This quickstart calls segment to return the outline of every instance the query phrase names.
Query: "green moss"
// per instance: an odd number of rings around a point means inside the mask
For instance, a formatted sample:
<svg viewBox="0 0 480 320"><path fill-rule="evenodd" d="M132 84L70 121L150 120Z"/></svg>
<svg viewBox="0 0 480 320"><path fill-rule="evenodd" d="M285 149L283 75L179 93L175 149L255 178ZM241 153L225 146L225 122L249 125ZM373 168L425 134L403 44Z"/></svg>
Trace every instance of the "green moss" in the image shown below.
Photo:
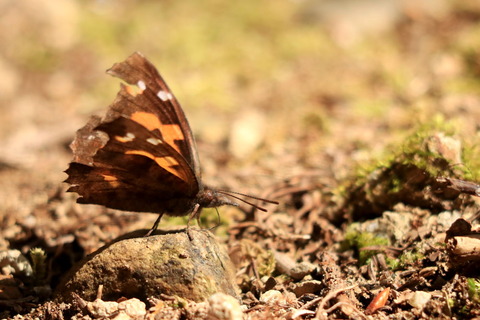
<svg viewBox="0 0 480 320"><path fill-rule="evenodd" d="M472 140L465 143L462 151L464 167L463 165L463 178L466 180L480 181L480 145L477 140Z"/></svg>
<svg viewBox="0 0 480 320"><path fill-rule="evenodd" d="M401 264L399 259L395 258L386 257L386 262L390 269L394 270L398 270L402 269Z"/></svg>
<svg viewBox="0 0 480 320"><path fill-rule="evenodd" d="M38 285L43 283L45 281L47 274L47 269L46 260L47 256L44 250L40 248L32 248L29 252L32 262L32 267L33 273L34 283Z"/></svg>
<svg viewBox="0 0 480 320"><path fill-rule="evenodd" d="M456 136L460 131L461 124L454 120L447 121L443 115L437 114L428 122L419 124L412 134L406 138L404 143L399 148L395 146L390 147L389 156L387 156L387 164L391 164L397 162L407 165L413 165L423 170L430 175L435 177L448 175L452 170L461 178L468 180L474 179L480 177L480 146L476 141L464 142L461 152L463 165L457 163L453 163L434 150L428 149L428 139L432 136L438 133L442 133L446 136Z"/></svg>
<svg viewBox="0 0 480 320"><path fill-rule="evenodd" d="M389 266L392 270L401 270L413 265L420 261L424 259L424 255L414 250L412 251L407 251L405 252L397 258L387 258L386 261Z"/></svg>
<svg viewBox="0 0 480 320"><path fill-rule="evenodd" d="M400 256L396 258L391 257L387 257L386 260L387 265L393 270L401 270L405 269L410 266L411 266L424 259L424 255L418 252L414 251L407 251L409 252L405 252Z"/></svg>
<svg viewBox="0 0 480 320"><path fill-rule="evenodd" d="M467 174L470 170L475 174L480 172L480 147L473 145L463 149L468 156L464 166L458 164L458 160L446 158L447 153L442 153L442 144L437 141L443 137L452 138L457 136L459 124L452 120L448 122L443 115L437 115L427 122L419 124L399 143L393 144L387 148L383 154L375 159L359 164L354 174L345 180L346 200L346 206L353 219L364 219L376 217L386 210L390 210L398 203L421 207L426 206L430 209L435 206L442 211L443 205L429 187L436 183L435 178L440 177L448 177L453 176L461 179L470 180ZM429 204L424 200L429 197L433 200Z"/></svg>
<svg viewBox="0 0 480 320"><path fill-rule="evenodd" d="M402 141L400 145L397 144L387 147L383 155L369 163L360 164L357 170L357 175L356 184L361 185L365 183L367 179L371 177L373 172L381 171L387 168L391 168L394 164L411 165L423 170L432 176L436 176L445 171L445 167L436 164L442 156L436 152L428 149L427 142L428 138L437 133L441 132L447 136L453 136L457 131L457 124L451 121L446 121L443 115L437 114L428 122L418 124L416 128L407 136ZM405 182L393 175L390 184L393 193Z"/></svg>
<svg viewBox="0 0 480 320"><path fill-rule="evenodd" d="M373 99L369 95L363 99L360 98L355 101L353 105L353 112L360 116L365 116L368 118L376 118L383 117L388 110L388 105L392 102L385 99Z"/></svg>
<svg viewBox="0 0 480 320"><path fill-rule="evenodd" d="M260 277L266 276L270 276L275 270L276 262L273 252L264 248L260 246L255 242L244 238L241 242L241 247L242 255L245 261L249 263L253 262Z"/></svg>
<svg viewBox="0 0 480 320"><path fill-rule="evenodd" d="M361 250L366 247L383 246L391 244L388 238L377 236L375 234L367 232L360 232L356 230L356 225L354 224L347 229L344 242L342 245L342 250L352 249L358 252L359 262L360 266L366 264L371 257L378 252L375 250Z"/></svg>
<svg viewBox="0 0 480 320"><path fill-rule="evenodd" d="M467 281L468 291L470 299L472 299L474 302L479 303L480 301L480 279L472 278L468 278Z"/></svg>
<svg viewBox="0 0 480 320"><path fill-rule="evenodd" d="M327 117L322 113L317 110L307 113L303 116L303 122L308 131L313 130L320 132L324 131L326 126L327 121Z"/></svg>
<svg viewBox="0 0 480 320"><path fill-rule="evenodd" d="M449 307L449 308L453 308L455 305L455 300L451 298L449 298L447 299L447 303Z"/></svg>
<svg viewBox="0 0 480 320"><path fill-rule="evenodd" d="M183 309L187 307L188 305L188 300L185 299L177 295L173 295L171 301L167 302L168 305L174 308L178 308Z"/></svg>
<svg viewBox="0 0 480 320"><path fill-rule="evenodd" d="M440 132L448 136L454 135L456 131L456 125L452 122L446 121L443 115L437 114L428 122L419 124L400 146L393 145L387 149L388 154L387 158L389 163L396 162L406 165L413 165L428 172L432 175L438 175L439 171L438 167L432 165L436 158L443 157L435 151L429 150L427 142L430 137Z"/></svg>
<svg viewBox="0 0 480 320"><path fill-rule="evenodd" d="M267 276L271 276L275 269L276 263L273 252L270 250L266 250L261 253L261 255L257 258L258 266L258 270L260 277Z"/></svg>

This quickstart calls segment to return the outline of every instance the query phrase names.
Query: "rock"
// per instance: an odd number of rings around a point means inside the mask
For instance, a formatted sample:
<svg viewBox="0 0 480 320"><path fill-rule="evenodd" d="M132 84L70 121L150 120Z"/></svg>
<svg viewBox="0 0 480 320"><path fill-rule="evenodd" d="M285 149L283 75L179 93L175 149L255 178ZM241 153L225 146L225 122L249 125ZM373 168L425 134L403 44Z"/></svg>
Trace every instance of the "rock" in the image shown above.
<svg viewBox="0 0 480 320"><path fill-rule="evenodd" d="M111 318L115 316L114 320L115 319L122 319L143 318L147 312L145 303L135 298L130 299L119 302L109 301L105 301L98 299L92 302L86 302L81 300L89 314L95 318ZM82 299L78 297L77 299Z"/></svg>
<svg viewBox="0 0 480 320"><path fill-rule="evenodd" d="M435 153L441 156L453 164L458 165L462 164L462 157L461 159L462 148L460 140L447 136L442 132L440 132L435 134L428 138L426 142L428 151Z"/></svg>
<svg viewBox="0 0 480 320"><path fill-rule="evenodd" d="M422 310L430 300L432 295L430 293L423 291L416 291L408 301L409 304L413 307Z"/></svg>
<svg viewBox="0 0 480 320"><path fill-rule="evenodd" d="M104 317L108 317L118 312L118 303L113 301L104 301L100 299L96 299L95 301L87 303L87 309L91 315L95 317L95 318Z"/></svg>
<svg viewBox="0 0 480 320"><path fill-rule="evenodd" d="M208 301L210 307L208 313L209 319L216 320L243 320L243 312L239 303L237 299L233 298L232 296L221 293L216 293L209 298Z"/></svg>
<svg viewBox="0 0 480 320"><path fill-rule="evenodd" d="M132 318L145 316L147 312L145 303L135 298L133 298L128 300L122 301L118 303L118 307L119 311L124 313L130 317Z"/></svg>
<svg viewBox="0 0 480 320"><path fill-rule="evenodd" d="M203 230L190 229L191 241L185 231L158 232L150 237L143 237L146 231L142 230L123 237L128 239L119 240L104 247L88 256L62 280L55 293L57 300L68 302L72 300L72 293L76 293L82 298L89 301L99 298L106 300L116 300L122 297L131 298L135 297L144 301L149 297L161 294L174 295L197 302L206 300L214 293L221 292L238 298L238 288L235 283L235 270L224 248L220 246L211 232ZM97 292L100 285L103 285L102 297L97 297Z"/></svg>
<svg viewBox="0 0 480 320"><path fill-rule="evenodd" d="M27 258L18 250L8 250L0 252L0 269L1 273L6 275L13 274L21 275L29 277L33 274L32 268Z"/></svg>
<svg viewBox="0 0 480 320"><path fill-rule="evenodd" d="M307 275L311 274L316 268L316 266L310 263L306 262L302 262L298 263L286 254L274 250L274 255L276 263L276 270L282 274L286 274L291 277L295 280L301 280Z"/></svg>
<svg viewBox="0 0 480 320"><path fill-rule="evenodd" d="M323 281L315 280L306 280L294 285L293 290L293 291L297 297L301 297L305 294L314 294L319 292L324 286L325 285L321 282Z"/></svg>
<svg viewBox="0 0 480 320"><path fill-rule="evenodd" d="M279 301L282 303L286 302L285 301L285 298L281 292L277 290L270 290L265 292L261 295L259 300L264 303L274 303Z"/></svg>

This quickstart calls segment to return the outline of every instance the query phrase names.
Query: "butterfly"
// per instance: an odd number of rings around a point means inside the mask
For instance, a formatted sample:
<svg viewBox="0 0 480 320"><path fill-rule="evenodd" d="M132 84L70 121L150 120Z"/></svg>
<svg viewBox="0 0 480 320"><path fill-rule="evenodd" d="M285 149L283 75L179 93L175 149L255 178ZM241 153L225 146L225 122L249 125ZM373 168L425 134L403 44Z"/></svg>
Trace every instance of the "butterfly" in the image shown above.
<svg viewBox="0 0 480 320"><path fill-rule="evenodd" d="M76 192L79 196L77 203L102 205L109 208L127 211L157 213L159 216L147 235L155 231L163 215L178 216L190 215L188 226L193 217L199 220L201 209L226 205L239 206L232 198L242 201L262 211L267 210L242 198L247 197L274 204L278 202L231 191L214 189L202 184L200 164L194 138L185 114L180 105L153 64L146 59L140 52L135 52L124 61L113 65L107 72L133 86L122 84L119 92L103 118L92 117L86 125L77 131L75 139L70 146L75 156L66 171L68 178L64 181L71 185L66 192Z"/></svg>

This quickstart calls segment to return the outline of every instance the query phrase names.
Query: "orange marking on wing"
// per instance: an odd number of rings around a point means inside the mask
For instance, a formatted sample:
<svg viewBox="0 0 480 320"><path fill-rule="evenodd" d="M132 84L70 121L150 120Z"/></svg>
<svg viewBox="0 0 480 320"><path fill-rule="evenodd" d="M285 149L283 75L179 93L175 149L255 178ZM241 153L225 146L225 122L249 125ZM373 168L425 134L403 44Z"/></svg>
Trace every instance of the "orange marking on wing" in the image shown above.
<svg viewBox="0 0 480 320"><path fill-rule="evenodd" d="M136 96L138 93L136 89L134 87L130 86L125 86L125 88L128 94L130 94L132 96Z"/></svg>
<svg viewBox="0 0 480 320"><path fill-rule="evenodd" d="M136 122L140 124L149 130L153 130L157 129L161 132L164 141L180 153L180 148L173 141L178 140L183 141L185 138L181 130L179 125L175 124L162 124L159 118L152 113L144 112L136 112L131 115L131 119Z"/></svg>
<svg viewBox="0 0 480 320"><path fill-rule="evenodd" d="M138 155L147 157L153 160L162 168L173 174L183 180L187 180L187 178L185 174L185 172L177 170L178 169L174 167L179 165L179 163L172 157L167 156L163 157L156 157L150 153L145 151L139 150L131 150L126 152L126 154Z"/></svg>
<svg viewBox="0 0 480 320"><path fill-rule="evenodd" d="M183 180L186 180L186 176L185 176L184 172L179 171L173 166L178 166L178 162L172 157L159 157L154 160L160 165L160 166L178 177Z"/></svg>
<svg viewBox="0 0 480 320"><path fill-rule="evenodd" d="M119 180L114 176L103 174L102 173L102 177L103 177L105 181L109 182L110 185L115 188L119 186L121 184L117 181Z"/></svg>
<svg viewBox="0 0 480 320"><path fill-rule="evenodd" d="M114 176L103 174L102 174L102 178L103 177L105 181L115 181L118 179Z"/></svg>
<svg viewBox="0 0 480 320"><path fill-rule="evenodd" d="M152 154L148 152L140 150L128 150L124 153L128 154L139 155L147 157L153 160L155 160L155 156Z"/></svg>
<svg viewBox="0 0 480 320"><path fill-rule="evenodd" d="M165 125L162 125L160 129L163 137L166 143L173 147L176 151L180 153L180 150L178 146L174 142L174 140L184 140L184 136L179 126L175 124L169 124Z"/></svg>
<svg viewBox="0 0 480 320"><path fill-rule="evenodd" d="M131 119L136 122L140 124L146 128L151 131L157 129L161 131L162 123L161 123L159 118L153 114L152 113L144 112L138 111L140 112L135 112L131 115Z"/></svg>

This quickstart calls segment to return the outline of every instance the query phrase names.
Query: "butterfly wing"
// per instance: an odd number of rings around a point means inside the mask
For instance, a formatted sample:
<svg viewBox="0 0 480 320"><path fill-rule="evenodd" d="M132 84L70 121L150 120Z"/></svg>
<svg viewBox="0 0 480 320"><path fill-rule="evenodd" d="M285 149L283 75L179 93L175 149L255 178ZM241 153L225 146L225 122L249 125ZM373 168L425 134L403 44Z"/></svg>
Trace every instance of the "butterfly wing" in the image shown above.
<svg viewBox="0 0 480 320"><path fill-rule="evenodd" d="M66 172L69 176L66 181L72 185L68 191L75 192L80 195L78 202L104 205L108 207L122 210L148 212L159 212L170 211L170 214L186 214L191 208L191 200L195 198L199 190L199 181L196 172L199 172L198 160L192 134L185 116L178 103L152 64L136 52L125 61L114 65L108 72L117 76L130 83L136 83L140 89L138 93L123 84L115 100L110 107L104 119L93 118L82 128L78 130L76 138L71 146L75 157Z"/></svg>
<svg viewBox="0 0 480 320"><path fill-rule="evenodd" d="M187 162L192 168L196 176L200 179L200 168L198 156L194 139L188 122L180 105L159 73L152 63L147 60L141 53L135 52L124 61L114 65L106 72L121 79L132 85L136 85L140 91L136 94L131 87L123 86L111 107L110 111L107 115L107 119L110 117L116 118L118 113L132 119L151 131L155 131L161 136L163 140L183 156Z"/></svg>

